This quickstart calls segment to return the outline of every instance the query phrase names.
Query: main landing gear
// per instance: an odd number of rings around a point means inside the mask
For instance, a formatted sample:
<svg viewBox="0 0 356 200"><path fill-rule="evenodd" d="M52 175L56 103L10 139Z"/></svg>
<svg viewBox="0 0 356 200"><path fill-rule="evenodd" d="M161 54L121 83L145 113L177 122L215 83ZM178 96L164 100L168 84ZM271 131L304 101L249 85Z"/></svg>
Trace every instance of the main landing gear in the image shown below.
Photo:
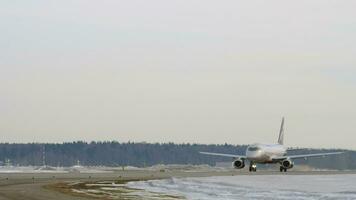
<svg viewBox="0 0 356 200"><path fill-rule="evenodd" d="M285 168L282 166L280 166L280 172L287 172L287 168Z"/></svg>
<svg viewBox="0 0 356 200"><path fill-rule="evenodd" d="M251 162L249 167L249 171L252 172L256 172L257 170L257 165L256 164Z"/></svg>

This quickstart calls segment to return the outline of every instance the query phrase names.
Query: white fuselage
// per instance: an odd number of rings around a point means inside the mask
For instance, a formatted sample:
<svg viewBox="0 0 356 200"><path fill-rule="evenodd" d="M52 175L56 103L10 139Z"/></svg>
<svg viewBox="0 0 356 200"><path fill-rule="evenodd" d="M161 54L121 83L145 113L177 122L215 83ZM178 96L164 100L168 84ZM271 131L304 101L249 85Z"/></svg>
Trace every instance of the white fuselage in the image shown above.
<svg viewBox="0 0 356 200"><path fill-rule="evenodd" d="M273 158L282 157L280 156L285 156L287 152L287 150L283 145L277 144L270 145L268 144L254 144L247 147L246 151L246 155L247 159L253 162L258 163L273 163Z"/></svg>

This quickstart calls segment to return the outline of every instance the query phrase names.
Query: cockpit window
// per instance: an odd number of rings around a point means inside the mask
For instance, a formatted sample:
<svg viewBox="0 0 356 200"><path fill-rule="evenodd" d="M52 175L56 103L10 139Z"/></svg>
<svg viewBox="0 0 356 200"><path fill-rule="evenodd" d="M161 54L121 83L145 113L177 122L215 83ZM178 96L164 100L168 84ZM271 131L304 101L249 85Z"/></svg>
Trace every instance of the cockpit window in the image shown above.
<svg viewBox="0 0 356 200"><path fill-rule="evenodd" d="M249 151L256 151L261 149L258 147L252 147L254 146L248 148Z"/></svg>

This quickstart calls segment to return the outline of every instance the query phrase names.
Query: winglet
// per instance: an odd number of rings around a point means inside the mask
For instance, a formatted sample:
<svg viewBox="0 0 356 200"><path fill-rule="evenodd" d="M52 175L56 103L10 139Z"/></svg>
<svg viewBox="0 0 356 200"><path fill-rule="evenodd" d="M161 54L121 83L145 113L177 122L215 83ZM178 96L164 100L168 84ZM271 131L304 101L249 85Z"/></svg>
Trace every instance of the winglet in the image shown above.
<svg viewBox="0 0 356 200"><path fill-rule="evenodd" d="M284 116L282 119L279 135L278 142L278 144L283 145L284 143Z"/></svg>

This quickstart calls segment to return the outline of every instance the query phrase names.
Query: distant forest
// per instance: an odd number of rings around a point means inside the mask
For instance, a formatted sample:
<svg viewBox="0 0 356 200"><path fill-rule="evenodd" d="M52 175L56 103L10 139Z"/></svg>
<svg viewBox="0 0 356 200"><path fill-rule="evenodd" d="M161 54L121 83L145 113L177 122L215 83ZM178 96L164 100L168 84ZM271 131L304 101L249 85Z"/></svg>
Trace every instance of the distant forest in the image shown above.
<svg viewBox="0 0 356 200"><path fill-rule="evenodd" d="M206 151L236 154L244 154L247 145L236 145L224 144L220 145L190 144L158 143L138 143L130 142L126 143L112 142L94 142L88 143L79 141L70 143L52 144L28 143L30 144L18 144L0 143L0 164L4 165L8 161L13 165L28 166L26 165L39 166L43 165L43 150L45 150L45 161L47 165L54 166L73 166L79 160L82 165L93 166L135 166L139 167L150 166L158 164L208 164L214 166L216 162L220 162L233 161L230 158L202 155L197 152L202 151ZM314 158L306 160L298 160L295 164L306 164L312 167L332 169L356 169L356 151L346 151L346 153L341 155L322 158ZM302 149L293 151L289 154L299 154L323 152L336 151L331 149Z"/></svg>

